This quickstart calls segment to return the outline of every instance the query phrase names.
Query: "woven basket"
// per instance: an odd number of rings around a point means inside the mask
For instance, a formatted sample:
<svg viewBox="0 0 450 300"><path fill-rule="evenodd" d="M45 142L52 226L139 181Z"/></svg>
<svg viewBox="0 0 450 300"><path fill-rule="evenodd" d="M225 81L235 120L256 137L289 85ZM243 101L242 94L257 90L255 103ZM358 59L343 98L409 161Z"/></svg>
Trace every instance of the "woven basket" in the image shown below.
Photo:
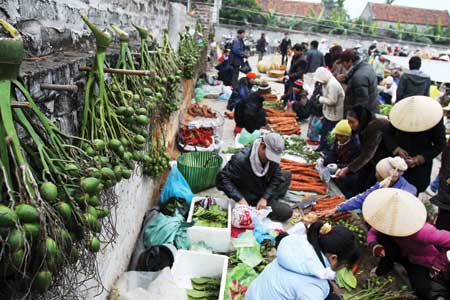
<svg viewBox="0 0 450 300"><path fill-rule="evenodd" d="M189 184L193 192L196 193L215 186L216 176L222 166L223 158L212 152L192 152L190 153L186 153L178 157L177 162L178 168Z"/></svg>

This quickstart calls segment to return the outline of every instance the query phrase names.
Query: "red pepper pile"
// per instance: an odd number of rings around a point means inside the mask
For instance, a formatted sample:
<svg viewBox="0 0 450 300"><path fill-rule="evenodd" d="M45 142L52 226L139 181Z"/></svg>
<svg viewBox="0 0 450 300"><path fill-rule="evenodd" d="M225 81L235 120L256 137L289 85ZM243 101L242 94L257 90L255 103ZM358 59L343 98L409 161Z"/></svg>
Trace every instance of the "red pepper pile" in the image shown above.
<svg viewBox="0 0 450 300"><path fill-rule="evenodd" d="M182 141L185 145L200 146L206 148L208 148L213 142L213 129L211 128L190 128L186 126L182 126L180 129L180 136Z"/></svg>

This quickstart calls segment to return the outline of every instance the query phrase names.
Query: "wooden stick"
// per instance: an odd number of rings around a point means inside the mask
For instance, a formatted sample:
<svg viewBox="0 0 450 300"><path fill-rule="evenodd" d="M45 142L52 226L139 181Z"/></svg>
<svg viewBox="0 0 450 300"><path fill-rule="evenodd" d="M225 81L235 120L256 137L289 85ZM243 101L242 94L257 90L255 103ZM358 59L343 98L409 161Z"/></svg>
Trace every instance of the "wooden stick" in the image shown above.
<svg viewBox="0 0 450 300"><path fill-rule="evenodd" d="M146 76L152 76L156 74L152 71L146 70L134 70L122 69L108 68L104 68L104 72L106 73L119 74L131 75ZM91 67L81 66L79 68L80 71L91 71L92 69Z"/></svg>
<svg viewBox="0 0 450 300"><path fill-rule="evenodd" d="M11 101L11 107L16 107L27 108L31 108L31 105L27 102L21 102L15 101Z"/></svg>
<svg viewBox="0 0 450 300"><path fill-rule="evenodd" d="M78 90L78 86L76 85L68 85L50 84L41 84L40 87L43 90L47 90L64 91L68 91L76 93Z"/></svg>

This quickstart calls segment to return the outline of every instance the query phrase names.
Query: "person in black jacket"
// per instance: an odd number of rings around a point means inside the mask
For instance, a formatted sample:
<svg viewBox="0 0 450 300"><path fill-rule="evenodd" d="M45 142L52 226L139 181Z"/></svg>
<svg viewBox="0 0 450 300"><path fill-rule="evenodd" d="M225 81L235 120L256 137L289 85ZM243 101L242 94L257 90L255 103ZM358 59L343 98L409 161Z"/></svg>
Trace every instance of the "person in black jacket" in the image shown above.
<svg viewBox="0 0 450 300"><path fill-rule="evenodd" d="M252 93L252 89L257 75L253 72L248 72L246 76L240 79L238 84L237 85L233 87L233 91L228 101L227 105L227 109L231 111L232 111L239 102L246 98Z"/></svg>
<svg viewBox="0 0 450 300"><path fill-rule="evenodd" d="M240 28L237 32L237 36L233 41L231 46L230 63L233 67L233 71L232 84L233 86L237 85L238 81L240 68L243 63L244 63L244 59L248 58L248 57L245 51L245 45L244 41L245 35L245 30L241 29Z"/></svg>
<svg viewBox="0 0 450 300"><path fill-rule="evenodd" d="M288 34L286 31L285 36L281 42L280 47L279 45L280 52L282 56L282 65L286 64L288 59L287 58L288 49L291 48L291 41L289 37L288 38Z"/></svg>
<svg viewBox="0 0 450 300"><path fill-rule="evenodd" d="M287 73L283 79L285 86L285 95L289 92L291 88L293 83L297 80L303 80L303 74L305 73L307 64L306 60L306 56L304 54L304 47L300 44L295 44L292 49L293 51L293 55L290 67Z"/></svg>
<svg viewBox="0 0 450 300"><path fill-rule="evenodd" d="M401 76L397 89L397 101L400 101L405 98L418 95L429 96L431 81L430 77L426 74L420 70L421 64L421 58L417 56L413 56L409 61L409 71L404 72Z"/></svg>
<svg viewBox="0 0 450 300"><path fill-rule="evenodd" d="M265 38L265 34L263 33L262 33L260 38L257 42L256 49L258 53L258 61L260 61L262 60L265 53L266 52L267 42Z"/></svg>
<svg viewBox="0 0 450 300"><path fill-rule="evenodd" d="M264 98L257 93L251 93L249 96L238 103L235 108L235 112L234 117L237 127L241 128L245 128L250 134L257 130L266 125L266 112L263 107Z"/></svg>
<svg viewBox="0 0 450 300"><path fill-rule="evenodd" d="M444 148L446 143L445 134L445 127L443 121L443 112L439 103L431 98L425 97L409 97L397 103L393 108L390 114L390 125L385 132L383 139L388 151L394 155L399 156L406 160L409 167L404 176L408 181L416 187L419 193L424 192L430 183L430 177L434 158L438 156Z"/></svg>
<svg viewBox="0 0 450 300"><path fill-rule="evenodd" d="M377 99L378 95L378 84L377 77L372 67L358 56L353 49L347 49L342 54L340 59L342 64L348 71L346 75L342 74L338 75L337 79L342 82L348 85L345 93L344 108L344 114L357 105L363 106L370 110L373 113L379 113L379 104Z"/></svg>
<svg viewBox="0 0 450 300"><path fill-rule="evenodd" d="M284 140L278 133L268 133L240 152L232 156L232 158L218 174L216 178L216 184L218 189L222 191L231 199L242 205L247 205L256 206L257 209L262 209L268 206L272 207L272 212L269 217L277 221L283 222L288 220L292 215L292 210L289 205L279 202L279 199L286 194L290 184L292 174L288 171L281 170L279 165L284 147Z"/></svg>

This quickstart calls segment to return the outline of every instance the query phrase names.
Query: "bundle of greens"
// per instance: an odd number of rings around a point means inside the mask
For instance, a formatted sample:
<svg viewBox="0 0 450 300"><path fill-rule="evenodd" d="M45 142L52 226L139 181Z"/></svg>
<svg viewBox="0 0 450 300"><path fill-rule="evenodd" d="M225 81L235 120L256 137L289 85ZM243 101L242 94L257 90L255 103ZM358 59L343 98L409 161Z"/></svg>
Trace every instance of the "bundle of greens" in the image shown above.
<svg viewBox="0 0 450 300"><path fill-rule="evenodd" d="M286 139L285 140L285 148L284 152L290 154L294 155L299 156L305 159L309 162L311 163L316 161L320 158L320 154L309 147L304 139L300 137L292 136Z"/></svg>
<svg viewBox="0 0 450 300"><path fill-rule="evenodd" d="M206 209L201 206L197 206L195 211L193 215L193 220L196 224L196 226L213 227L223 228L227 227L228 223L228 212L216 204L213 204Z"/></svg>
<svg viewBox="0 0 450 300"><path fill-rule="evenodd" d="M394 277L390 276L385 278L369 278L365 287L365 288L354 294L346 294L342 295L344 300L383 300L406 299L410 299L412 296L407 286L402 286L402 288L398 289L392 285L395 281Z"/></svg>
<svg viewBox="0 0 450 300"><path fill-rule="evenodd" d="M196 278L191 278L191 284L193 289L187 291L188 300L216 300L219 298L220 288L220 280L215 278L203 277Z"/></svg>

